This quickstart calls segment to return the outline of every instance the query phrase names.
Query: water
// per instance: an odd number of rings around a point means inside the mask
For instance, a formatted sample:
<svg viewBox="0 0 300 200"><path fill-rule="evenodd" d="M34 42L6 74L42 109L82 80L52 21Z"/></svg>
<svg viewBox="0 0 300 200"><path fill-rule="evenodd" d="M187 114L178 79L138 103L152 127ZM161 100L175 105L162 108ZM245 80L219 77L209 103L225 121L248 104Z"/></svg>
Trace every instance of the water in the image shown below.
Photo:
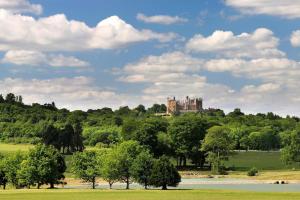
<svg viewBox="0 0 300 200"><path fill-rule="evenodd" d="M227 178L214 179L198 178L193 179L182 179L182 181L176 189L206 189L229 190L242 190L246 191L265 192L300 192L300 184L278 184L258 183L252 180L231 179ZM70 186L66 185L65 188L91 188L91 184L82 184L84 185ZM125 189L126 184L122 183L116 183L113 185L113 189ZM131 189L139 189L143 187L133 182L130 186ZM109 188L108 184L98 184L96 188L103 189L107 189ZM173 189L172 186L168 188Z"/></svg>

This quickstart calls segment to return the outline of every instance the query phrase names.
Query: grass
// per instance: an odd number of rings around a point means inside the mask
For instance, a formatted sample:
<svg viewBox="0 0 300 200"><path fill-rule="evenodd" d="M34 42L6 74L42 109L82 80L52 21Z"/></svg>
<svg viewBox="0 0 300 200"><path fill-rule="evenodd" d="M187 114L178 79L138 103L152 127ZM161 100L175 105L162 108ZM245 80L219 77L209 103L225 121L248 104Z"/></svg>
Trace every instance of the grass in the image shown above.
<svg viewBox="0 0 300 200"><path fill-rule="evenodd" d="M281 199L290 200L296 200L300 199L300 193L271 193L249 192L235 191L213 190L167 190L169 191L151 190L147 191L141 190L132 190L128 191L122 190L77 190L72 190L59 189L55 190L16 190L0 191L0 199L3 200L41 200L39 199L48 200L56 199L73 200L97 200L101 199L114 200L127 200L131 199L142 200L153 200L157 199L172 200L174 199L179 200L237 200L243 199L244 200L283 200Z"/></svg>
<svg viewBox="0 0 300 200"><path fill-rule="evenodd" d="M19 151L23 152L27 151L34 146L30 144L8 144L0 143L0 153L5 154L13 153Z"/></svg>
<svg viewBox="0 0 300 200"><path fill-rule="evenodd" d="M227 167L231 167L237 171L246 171L253 167L255 167L259 170L279 170L296 169L300 169L300 165L296 163L292 164L294 165L287 166L281 161L280 156L280 152L262 152L250 151L248 152L238 152L234 155L230 157L228 161L225 163Z"/></svg>

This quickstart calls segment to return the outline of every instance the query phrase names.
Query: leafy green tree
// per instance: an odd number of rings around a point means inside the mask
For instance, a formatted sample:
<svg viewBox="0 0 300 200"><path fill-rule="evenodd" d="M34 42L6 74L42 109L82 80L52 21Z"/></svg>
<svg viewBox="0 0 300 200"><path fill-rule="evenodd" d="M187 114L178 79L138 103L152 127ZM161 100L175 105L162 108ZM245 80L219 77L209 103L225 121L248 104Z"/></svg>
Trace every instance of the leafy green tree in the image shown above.
<svg viewBox="0 0 300 200"><path fill-rule="evenodd" d="M148 112L151 113L165 113L167 110L167 108L165 104L154 104L152 107L148 108Z"/></svg>
<svg viewBox="0 0 300 200"><path fill-rule="evenodd" d="M139 105L133 110L135 110L139 113L145 113L146 111L145 106L143 105Z"/></svg>
<svg viewBox="0 0 300 200"><path fill-rule="evenodd" d="M5 98L5 101L8 103L15 103L16 101L16 96L12 93L8 93Z"/></svg>
<svg viewBox="0 0 300 200"><path fill-rule="evenodd" d="M139 153L133 162L131 169L131 173L135 181L141 184L147 189L147 187L150 181L150 177L152 172L153 162L154 164L154 159L152 155L147 151L143 150L140 154Z"/></svg>
<svg viewBox="0 0 300 200"><path fill-rule="evenodd" d="M39 178L39 174L35 165L34 167L30 161L26 159L22 161L20 169L17 172L17 176L18 184L21 186L25 186L28 188L35 185Z"/></svg>
<svg viewBox="0 0 300 200"><path fill-rule="evenodd" d="M142 148L137 141L125 141L113 149L113 156L116 161L117 159L116 167L115 165L116 170L118 173L118 180L126 183L126 189L129 189L129 186L132 180L132 166L134 161L136 157L142 150Z"/></svg>
<svg viewBox="0 0 300 200"><path fill-rule="evenodd" d="M77 152L73 154L72 159L72 172L79 178L86 182L88 182L92 183L92 188L95 189L96 178L100 176L101 175L101 171L99 166L100 164L100 159L98 159L98 156L96 151L84 151L82 152Z"/></svg>
<svg viewBox="0 0 300 200"><path fill-rule="evenodd" d="M100 169L102 178L109 183L109 188L112 189L112 185L119 180L120 175L119 170L119 162L115 157L115 153L113 150L109 150L106 155L102 157L102 161L103 163Z"/></svg>
<svg viewBox="0 0 300 200"><path fill-rule="evenodd" d="M50 188L54 188L54 184L59 184L65 178L64 173L66 169L66 165L63 157L58 150L51 146L42 145L38 145L34 148L29 150L28 156L25 161L22 162L21 167L18 172L21 183L27 186L34 185L32 184L37 184L37 188L39 189L41 185L46 184L50 184Z"/></svg>
<svg viewBox="0 0 300 200"><path fill-rule="evenodd" d="M5 100L4 99L2 94L0 94L0 103L4 103Z"/></svg>
<svg viewBox="0 0 300 200"><path fill-rule="evenodd" d="M6 188L7 182L8 182L5 172L5 164L3 159L5 158L1 155L0 156L0 186L3 186L4 191Z"/></svg>
<svg viewBox="0 0 300 200"><path fill-rule="evenodd" d="M167 132L168 122L162 118L158 117L153 117L151 118L147 118L146 120L142 120L139 125L136 131L135 135L132 139L136 140L137 141L142 145L148 148L156 157L163 154L165 152L161 152L159 148L158 134L161 132Z"/></svg>
<svg viewBox="0 0 300 200"><path fill-rule="evenodd" d="M186 161L188 157L190 157L195 160L202 160L197 158L205 156L199 151L199 147L201 144L201 140L203 140L206 132L207 126L208 126L206 120L202 118L198 115L192 114L187 114L174 118L170 125L168 129L168 133L169 133L173 142L173 146L175 147L175 152L179 159L179 167L183 161L183 166L186 166ZM202 163L197 163L200 165Z"/></svg>
<svg viewBox="0 0 300 200"><path fill-rule="evenodd" d="M19 187L17 174L18 172L19 169L20 171L22 161L25 159L25 156L19 152L16 153L12 154L11 154L5 157L1 165L2 167L1 172L2 170L5 175L5 179L7 180L7 183L9 183L15 187L17 188Z"/></svg>
<svg viewBox="0 0 300 200"><path fill-rule="evenodd" d="M282 133L281 134L281 142L282 140L283 147L281 151L281 158L286 164L290 164L294 162L300 162L300 127L298 127L294 130L290 131L286 131Z"/></svg>
<svg viewBox="0 0 300 200"><path fill-rule="evenodd" d="M176 187L181 181L181 177L174 165L171 163L169 158L165 156L163 156L156 160L155 159L153 166L150 178L150 180L149 184L156 187L162 187L163 190L166 190L168 185L169 186Z"/></svg>
<svg viewBox="0 0 300 200"><path fill-rule="evenodd" d="M233 147L233 142L230 136L230 130L227 128L223 126L215 126L209 129L208 128L208 132L203 141L201 150L205 152L208 152L208 161L211 163L212 167L212 172L216 173L219 172L220 168L222 165L222 161L228 159L228 157L232 151L234 146Z"/></svg>

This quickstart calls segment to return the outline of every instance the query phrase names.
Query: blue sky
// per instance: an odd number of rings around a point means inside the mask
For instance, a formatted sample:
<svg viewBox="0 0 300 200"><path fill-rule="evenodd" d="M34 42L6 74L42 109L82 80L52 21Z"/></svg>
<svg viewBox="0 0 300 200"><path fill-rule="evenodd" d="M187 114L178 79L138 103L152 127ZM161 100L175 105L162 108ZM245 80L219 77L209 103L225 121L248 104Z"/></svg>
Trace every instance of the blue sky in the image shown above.
<svg viewBox="0 0 300 200"><path fill-rule="evenodd" d="M217 107L229 111L237 107L249 113L272 111L282 115L300 115L299 103L300 99L300 90L296 87L300 82L300 55L299 51L300 43L300 0L273 1L269 0L175 0L161 0L156 2L149 0L104 0L0 0L0 93L13 92L24 96L25 103L55 101L58 106L72 109L87 109L107 106L115 108L125 105L132 107L142 104L148 106L154 103L165 103L167 96L175 96L181 98L187 95L204 98L204 107Z"/></svg>

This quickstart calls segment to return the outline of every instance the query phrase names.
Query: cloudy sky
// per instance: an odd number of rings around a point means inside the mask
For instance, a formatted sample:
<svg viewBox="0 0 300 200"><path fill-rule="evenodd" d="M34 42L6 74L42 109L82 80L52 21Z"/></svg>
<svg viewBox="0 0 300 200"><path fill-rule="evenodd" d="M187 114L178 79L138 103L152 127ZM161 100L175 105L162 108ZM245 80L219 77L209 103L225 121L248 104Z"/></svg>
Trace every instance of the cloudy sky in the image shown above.
<svg viewBox="0 0 300 200"><path fill-rule="evenodd" d="M179 98L186 96L203 97L205 107L217 107L229 111L237 107L248 113L265 112L271 111L283 115L300 115L300 0L162 0L158 1L146 0L114 0L0 0L0 93L12 92L23 96L25 103L39 102L44 103L55 101L58 106L73 110L95 108L107 106L114 108L125 105L132 107L141 104L148 106L154 103L165 103L167 96L175 96Z"/></svg>

